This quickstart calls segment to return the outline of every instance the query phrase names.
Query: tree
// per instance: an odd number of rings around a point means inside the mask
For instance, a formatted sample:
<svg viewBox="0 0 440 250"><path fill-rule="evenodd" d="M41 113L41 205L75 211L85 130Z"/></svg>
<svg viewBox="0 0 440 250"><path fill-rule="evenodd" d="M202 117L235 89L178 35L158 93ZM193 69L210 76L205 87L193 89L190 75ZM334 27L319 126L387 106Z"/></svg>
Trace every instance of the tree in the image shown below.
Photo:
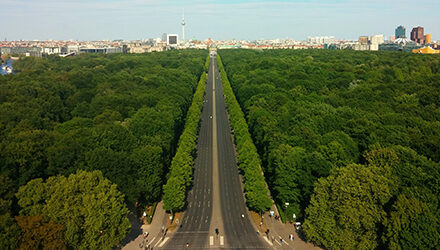
<svg viewBox="0 0 440 250"><path fill-rule="evenodd" d="M15 188L13 182L8 176L1 174L0 175L0 214L10 213L11 211L12 200L14 197Z"/></svg>
<svg viewBox="0 0 440 250"><path fill-rule="evenodd" d="M136 182L137 178L136 172L135 165L127 152L123 151L117 151L101 146L94 149L86 153L86 169L91 171L96 170L101 171L104 176L114 183L118 185L119 190L126 194L126 197L129 203L134 204L139 197L136 191L138 188L131 182Z"/></svg>
<svg viewBox="0 0 440 250"><path fill-rule="evenodd" d="M430 210L427 204L413 197L409 198L404 194L400 194L394 203L390 214L384 222L385 230L383 240L389 249L435 249L440 243L440 221Z"/></svg>
<svg viewBox="0 0 440 250"><path fill-rule="evenodd" d="M62 249L67 249L66 245L64 241L64 234L65 228L62 224L57 224L52 221L45 222L42 215L37 216L17 216L16 218L17 222L20 227L22 232L20 240L20 244L19 249L51 249L55 250Z"/></svg>
<svg viewBox="0 0 440 250"><path fill-rule="evenodd" d="M164 209L168 211L175 212L180 210L184 208L185 202L185 181L182 177L178 176L173 176L168 179L168 180L166 184L164 185L163 190L163 200L164 204L163 205Z"/></svg>
<svg viewBox="0 0 440 250"><path fill-rule="evenodd" d="M247 187L245 187L246 191L246 204L248 205L249 209L260 213L265 213L263 212L269 210L273 203L271 199L269 198L266 183L259 178L257 178L257 181L252 183L252 185L247 185ZM258 173L257 171L254 172Z"/></svg>
<svg viewBox="0 0 440 250"><path fill-rule="evenodd" d="M19 185L22 185L31 179L42 176L45 170L46 164L46 156L45 149L49 146L50 138L48 131L42 130L28 130L28 129L20 131L15 131L15 133L10 133L7 139L1 143L5 145L0 155L6 160L6 163L13 172L17 179Z"/></svg>
<svg viewBox="0 0 440 250"><path fill-rule="evenodd" d="M388 180L388 190L391 200L382 207L388 218L394 213L393 206L401 194L405 194L410 201L414 199L428 207L430 212L424 212L400 232L395 227L393 232L400 237L396 244L406 248L430 248L426 240L428 236L435 240L435 221L439 219L438 207L440 194L439 175L440 144L439 127L440 85L436 84L440 79L440 60L416 55L404 56L400 53L381 52L377 54L342 51L314 50L305 51L271 50L260 52L245 50L221 50L217 58L222 77L231 120L239 154L240 169L246 170L253 161L243 135L245 122L236 120L233 116L243 111L249 125L249 131L261 157L265 177L278 204L289 198L299 201L290 203L288 209L299 203L300 216L310 204L310 198L320 178L329 176L335 168L343 168L352 163L367 164L368 168L375 166L374 175L381 176ZM257 182L256 175L245 173L245 188L250 190L254 187L246 181ZM375 233L376 243L380 244L385 229L380 222ZM286 144L295 149L299 147L306 151L301 154L293 154L291 150L282 149ZM334 209L322 201L322 217ZM336 224L345 222L346 216L334 219ZM402 211L412 211L416 209L400 205ZM329 227L315 229L326 232L333 229ZM231 104L236 95L240 105ZM432 221L430 227L423 221ZM389 247L386 243L377 248ZM339 245L332 248L344 248ZM375 222L380 221L373 216Z"/></svg>
<svg viewBox="0 0 440 250"><path fill-rule="evenodd" d="M41 178L30 181L27 185L21 187L17 193L18 203L22 208L19 214L28 216L43 214L50 220L58 224L62 224L66 229L64 236L66 241L70 247L84 249L110 249L117 244L124 238L130 227L130 223L127 217L128 211L124 202L124 196L117 190L117 186L102 176L101 172L97 171L89 172L79 170L76 174L72 174L68 177L61 176L51 177L44 182Z"/></svg>
<svg viewBox="0 0 440 250"><path fill-rule="evenodd" d="M10 214L11 213L8 213L4 214L0 214L0 244L2 247L2 249L15 249L18 247L18 243L20 234L20 228Z"/></svg>
<svg viewBox="0 0 440 250"><path fill-rule="evenodd" d="M11 214L13 212L11 208L15 190L13 182L10 178L5 175L0 174L0 244L3 248L8 249L15 249L18 245L18 240L20 232L20 229L17 224L12 217Z"/></svg>
<svg viewBox="0 0 440 250"><path fill-rule="evenodd" d="M352 164L345 167L335 169L327 178L320 179L316 185L309 206L306 210L307 216L304 225L304 231L308 239L326 248L349 249L373 249L377 247L377 242L378 226L384 219L386 214L382 207L391 197L391 193L389 187L390 181L386 176L380 175L381 169L373 165L367 166Z"/></svg>
<svg viewBox="0 0 440 250"><path fill-rule="evenodd" d="M305 150L299 146L294 148L288 145L282 144L270 154L270 160L271 168L275 169L274 181L277 203L284 205L286 202L289 203L289 214L288 218L292 218L292 215L300 213L301 190L299 186L299 171L302 167L301 166L305 157Z"/></svg>
<svg viewBox="0 0 440 250"><path fill-rule="evenodd" d="M140 192L141 196L147 203L151 203L159 199L161 194L162 181L163 175L163 163L162 154L163 152L161 148L157 146L148 146L150 145L140 148L134 150L130 156L130 157L135 164L137 169L137 177L136 186Z"/></svg>
<svg viewBox="0 0 440 250"><path fill-rule="evenodd" d="M181 133L185 116L192 99L197 82L202 72L207 54L207 50L187 50L145 55L85 55L73 58L24 58L16 63L16 68L20 73L0 80L0 173L8 174L17 186L23 185L33 178L45 178L59 174L67 176L81 169L99 169L103 171L104 176L115 182L131 203L158 201L166 171L177 146L178 137ZM134 151L146 147L161 147L160 158L155 148L151 155L147 153L144 158L151 156L155 165L154 169L146 170L148 159L140 159L138 153L136 164L132 158ZM197 94L203 99L204 90ZM203 102L196 102L201 109Z"/></svg>

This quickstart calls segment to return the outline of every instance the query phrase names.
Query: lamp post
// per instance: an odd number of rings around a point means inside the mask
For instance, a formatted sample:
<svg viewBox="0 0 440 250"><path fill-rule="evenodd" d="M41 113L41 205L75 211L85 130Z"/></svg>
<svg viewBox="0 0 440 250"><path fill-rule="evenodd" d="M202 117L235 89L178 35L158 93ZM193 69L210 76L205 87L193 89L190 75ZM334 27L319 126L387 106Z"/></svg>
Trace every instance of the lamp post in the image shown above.
<svg viewBox="0 0 440 250"><path fill-rule="evenodd" d="M287 218L287 207L291 204L289 202L285 202L285 214L286 222L286 224L288 219Z"/></svg>

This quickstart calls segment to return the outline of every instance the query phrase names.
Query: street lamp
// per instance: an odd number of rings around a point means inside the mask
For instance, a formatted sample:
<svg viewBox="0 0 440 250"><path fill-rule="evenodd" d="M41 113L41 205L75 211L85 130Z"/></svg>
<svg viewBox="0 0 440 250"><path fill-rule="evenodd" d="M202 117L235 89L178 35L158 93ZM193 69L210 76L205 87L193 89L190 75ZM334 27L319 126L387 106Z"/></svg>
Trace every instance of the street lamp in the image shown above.
<svg viewBox="0 0 440 250"><path fill-rule="evenodd" d="M285 212L286 224L287 222L287 207L291 204L289 202L285 202Z"/></svg>

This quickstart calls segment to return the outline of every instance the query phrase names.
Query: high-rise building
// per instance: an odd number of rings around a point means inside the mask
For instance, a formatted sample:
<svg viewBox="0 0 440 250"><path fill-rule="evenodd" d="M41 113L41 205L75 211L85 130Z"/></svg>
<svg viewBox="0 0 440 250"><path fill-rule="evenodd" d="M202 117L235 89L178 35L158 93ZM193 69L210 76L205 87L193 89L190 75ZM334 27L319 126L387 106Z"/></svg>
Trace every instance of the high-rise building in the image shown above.
<svg viewBox="0 0 440 250"><path fill-rule="evenodd" d="M163 33L162 35L162 39L161 37L162 42L167 42L167 33Z"/></svg>
<svg viewBox="0 0 440 250"><path fill-rule="evenodd" d="M426 34L425 37L425 42L426 44L430 44L431 42L431 34Z"/></svg>
<svg viewBox="0 0 440 250"><path fill-rule="evenodd" d="M174 46L172 45L177 45L178 43L178 35L176 34L168 34L167 37L167 45Z"/></svg>
<svg viewBox="0 0 440 250"><path fill-rule="evenodd" d="M420 44L424 44L425 43L424 32L424 28L420 26L413 28L411 32L411 40L415 42Z"/></svg>
<svg viewBox="0 0 440 250"><path fill-rule="evenodd" d="M395 37L396 39L401 38L406 38L406 30L404 26L398 26L395 30Z"/></svg>
<svg viewBox="0 0 440 250"><path fill-rule="evenodd" d="M395 41L396 37L394 36L390 36L390 41L393 42Z"/></svg>

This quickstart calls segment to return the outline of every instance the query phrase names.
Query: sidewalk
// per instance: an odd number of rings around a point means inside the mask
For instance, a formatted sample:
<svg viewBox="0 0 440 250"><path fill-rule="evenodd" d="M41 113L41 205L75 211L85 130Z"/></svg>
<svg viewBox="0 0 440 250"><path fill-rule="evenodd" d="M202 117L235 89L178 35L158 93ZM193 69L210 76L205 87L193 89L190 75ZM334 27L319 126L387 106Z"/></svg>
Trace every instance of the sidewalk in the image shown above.
<svg viewBox="0 0 440 250"><path fill-rule="evenodd" d="M269 230L269 237L266 237L266 233L262 232L262 236L269 242L273 243L272 247L276 249L292 249L301 250L303 249L308 250L312 250L310 249L316 250L321 249L313 244L304 241L299 237L293 224L288 223L284 224L280 221L274 220L276 219L270 216L270 212L266 212L263 216L263 220ZM271 211L274 211L275 215L279 214L277 209L275 205L271 206ZM289 240L289 235L294 234L294 240ZM283 243L279 240L281 236Z"/></svg>
<svg viewBox="0 0 440 250"><path fill-rule="evenodd" d="M146 248L148 244L152 248L157 248L158 244L159 246L164 239L162 231L162 226L166 224L168 220L168 216L164 210L162 201L157 204L153 219L151 224L145 224L141 226L142 232L139 232L139 235L133 240L121 248L127 250L137 250ZM146 238L142 235L148 232L148 236Z"/></svg>

